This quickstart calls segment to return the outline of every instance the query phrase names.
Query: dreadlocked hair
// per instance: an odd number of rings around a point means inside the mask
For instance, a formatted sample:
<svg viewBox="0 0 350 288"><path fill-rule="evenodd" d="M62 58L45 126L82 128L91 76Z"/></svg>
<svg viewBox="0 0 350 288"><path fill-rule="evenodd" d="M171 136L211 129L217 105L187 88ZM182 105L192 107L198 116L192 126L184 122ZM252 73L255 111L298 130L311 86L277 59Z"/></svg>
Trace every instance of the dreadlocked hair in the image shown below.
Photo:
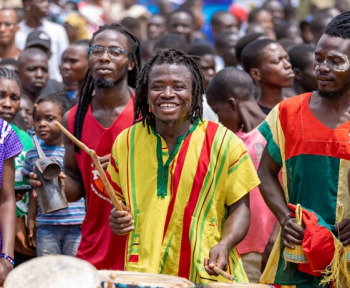
<svg viewBox="0 0 350 288"><path fill-rule="evenodd" d="M92 46L96 36L101 33L105 31L110 30L118 32L126 36L129 53L129 57L134 60L135 64L133 69L128 72L128 85L135 88L138 76L141 66L141 47L139 39L128 30L128 29L121 25L116 23L111 23L113 24L100 26L98 30L93 34L89 42L89 46ZM79 101L77 110L75 118L74 129L74 136L80 140L81 138L83 124L88 107L92 99L94 90L94 80L91 73L90 68L88 68L81 88L79 92ZM75 152L80 153L80 148L75 145Z"/></svg>
<svg viewBox="0 0 350 288"><path fill-rule="evenodd" d="M16 81L16 82L21 89L21 82L19 78L19 77L15 71L4 67L0 67L0 80L1 78L3 79L12 80Z"/></svg>
<svg viewBox="0 0 350 288"><path fill-rule="evenodd" d="M202 102L203 101L202 96L204 93L204 77L198 63L199 57L187 55L180 50L172 48L160 51L147 62L140 73L136 88L136 92L134 112L134 118L135 122L142 121L143 125L147 125L149 131L150 125L154 127L155 123L154 115L150 110L148 103L148 90L149 76L151 71L154 66L165 64L171 65L173 64L186 66L192 74L192 103L188 118L192 124L199 118L202 120L203 109Z"/></svg>
<svg viewBox="0 0 350 288"><path fill-rule="evenodd" d="M350 11L347 11L335 17L330 21L325 30L324 34L334 37L337 37L345 39L350 39Z"/></svg>

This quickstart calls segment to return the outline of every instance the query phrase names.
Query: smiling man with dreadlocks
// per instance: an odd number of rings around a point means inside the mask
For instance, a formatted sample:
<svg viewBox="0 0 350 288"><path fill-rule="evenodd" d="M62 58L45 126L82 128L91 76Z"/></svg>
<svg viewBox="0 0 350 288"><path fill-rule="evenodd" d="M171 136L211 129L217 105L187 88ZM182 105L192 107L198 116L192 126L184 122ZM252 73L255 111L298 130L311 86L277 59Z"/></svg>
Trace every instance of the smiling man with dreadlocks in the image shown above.
<svg viewBox="0 0 350 288"><path fill-rule="evenodd" d="M107 165L114 140L121 131L133 124L134 118L134 89L140 65L140 44L138 39L121 25L117 24L103 25L93 35L89 45L89 68L80 92L79 103L66 114L62 123L79 139L100 156L102 164ZM66 175L64 190L69 201L75 201L85 195L86 201L86 216L82 226L82 239L77 253L77 257L87 260L99 269L113 269L124 270L124 256L126 237L113 235L108 224L109 212L112 206L108 195L104 190L100 177L89 155L82 151L65 137L64 142L65 147L64 170ZM39 185L39 183L31 181L32 186Z"/></svg>
<svg viewBox="0 0 350 288"><path fill-rule="evenodd" d="M137 84L135 106L135 125L123 131L117 138L113 147L111 160L107 169L107 175L117 195L126 205L129 212L112 210L110 218L110 225L114 234L128 234L128 244L126 254L126 270L167 274L184 277L196 283L224 282L228 281L214 272L213 267L216 265L234 275L237 282L248 282L235 246L243 239L248 230L250 213L248 192L259 183L254 167L241 140L221 125L208 121L202 121L202 96L204 92L204 78L195 58L175 49L168 49L157 54L146 64L141 73Z"/></svg>

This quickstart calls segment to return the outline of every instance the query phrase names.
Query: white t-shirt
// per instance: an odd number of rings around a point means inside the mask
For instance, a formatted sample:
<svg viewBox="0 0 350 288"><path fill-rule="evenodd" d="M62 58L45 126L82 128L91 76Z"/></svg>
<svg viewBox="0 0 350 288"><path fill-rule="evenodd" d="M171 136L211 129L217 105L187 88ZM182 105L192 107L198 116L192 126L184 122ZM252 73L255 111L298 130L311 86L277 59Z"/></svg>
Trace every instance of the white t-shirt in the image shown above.
<svg viewBox="0 0 350 288"><path fill-rule="evenodd" d="M27 26L23 20L19 24L20 30L16 33L16 37L15 39L17 47L22 50L24 49L27 37L32 31L37 30L42 31L46 33L50 36L51 42L51 51L52 55L49 61L49 72L50 78L60 82L62 82L62 78L59 71L59 66L61 62L61 57L63 52L68 48L69 44L68 37L65 30L63 26L52 22L46 19L44 19L41 26L36 29Z"/></svg>

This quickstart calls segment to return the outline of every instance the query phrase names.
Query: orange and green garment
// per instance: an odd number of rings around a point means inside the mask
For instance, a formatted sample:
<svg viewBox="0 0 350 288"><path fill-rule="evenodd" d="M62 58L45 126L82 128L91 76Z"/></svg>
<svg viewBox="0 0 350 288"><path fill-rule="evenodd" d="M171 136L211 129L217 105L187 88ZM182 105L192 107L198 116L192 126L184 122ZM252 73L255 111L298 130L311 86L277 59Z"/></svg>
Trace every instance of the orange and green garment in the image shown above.
<svg viewBox="0 0 350 288"><path fill-rule="evenodd" d="M339 202L345 206L345 219L350 217L350 202L347 181L347 174L350 167L350 120L333 129L330 129L314 117L309 107L311 93L306 93L288 99L280 103L272 110L265 120L259 127L259 131L263 134L267 141L268 152L274 160L282 169L283 185L286 201L295 205L299 203L303 207L321 216L325 223L332 227L336 221L336 209ZM282 236L276 242L261 280L264 283L274 283L283 286L285 285L299 288L310 287L330 287L320 285L321 278L300 271L297 264L287 262L282 258L283 251Z"/></svg>
<svg viewBox="0 0 350 288"><path fill-rule="evenodd" d="M125 263L125 270L153 273L161 273L183 277L197 283L228 282L221 276L211 276L206 273L203 264L204 258L208 258L210 249L220 241L228 207L246 194L259 183L253 164L241 140L222 125L198 119L187 133L177 139L175 147L170 155L165 141L153 128L149 130L142 123L138 123L121 133L114 143L111 161L107 169L107 175L118 197L130 207L134 218L134 229L129 235ZM235 276L237 282L248 282L238 251L234 248L228 255L228 273Z"/></svg>

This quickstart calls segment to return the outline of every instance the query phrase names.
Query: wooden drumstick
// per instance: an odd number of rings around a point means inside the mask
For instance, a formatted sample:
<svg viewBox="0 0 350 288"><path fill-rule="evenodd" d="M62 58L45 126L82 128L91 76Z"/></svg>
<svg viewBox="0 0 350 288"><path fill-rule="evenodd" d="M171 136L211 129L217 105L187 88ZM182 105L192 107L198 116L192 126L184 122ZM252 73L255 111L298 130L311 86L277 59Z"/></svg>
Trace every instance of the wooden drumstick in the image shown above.
<svg viewBox="0 0 350 288"><path fill-rule="evenodd" d="M232 282L233 282L235 278L233 278L235 277L231 275L219 268L220 267L214 266L213 269L216 273L222 276Z"/></svg>
<svg viewBox="0 0 350 288"><path fill-rule="evenodd" d="M85 144L80 141L74 136L64 127L57 121L55 121L55 123L64 134L73 142L80 148L86 152L92 159L94 164L98 171L104 186L107 191L110 198L116 210L120 211L124 211L117 197L114 192L112 187L108 180L104 170L103 169L99 161L98 157L96 153L93 149L88 148Z"/></svg>

